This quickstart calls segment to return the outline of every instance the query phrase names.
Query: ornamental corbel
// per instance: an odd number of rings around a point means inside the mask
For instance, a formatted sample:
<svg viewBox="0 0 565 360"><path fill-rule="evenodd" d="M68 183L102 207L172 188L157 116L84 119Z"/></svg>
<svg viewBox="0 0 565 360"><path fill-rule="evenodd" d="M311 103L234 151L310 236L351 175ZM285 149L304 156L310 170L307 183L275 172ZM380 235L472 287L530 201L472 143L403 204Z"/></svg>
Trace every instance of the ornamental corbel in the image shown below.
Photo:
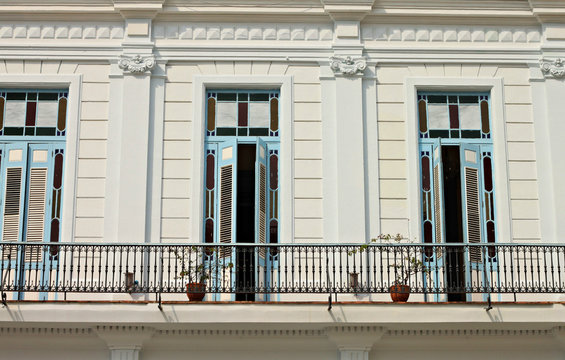
<svg viewBox="0 0 565 360"><path fill-rule="evenodd" d="M330 59L330 66L335 74L341 74L346 76L350 76L363 73L367 66L365 57L353 58L350 56L345 57L335 56L331 56Z"/></svg>
<svg viewBox="0 0 565 360"><path fill-rule="evenodd" d="M543 73L547 76L551 76L559 79L565 77L565 64L564 59L558 58L552 61L541 59L540 62L540 67Z"/></svg>
<svg viewBox="0 0 565 360"><path fill-rule="evenodd" d="M155 67L156 63L154 56L143 57L139 55L132 57L128 57L122 56L118 63L119 68L121 68L124 72L128 72L134 74L141 74L147 71L151 71Z"/></svg>

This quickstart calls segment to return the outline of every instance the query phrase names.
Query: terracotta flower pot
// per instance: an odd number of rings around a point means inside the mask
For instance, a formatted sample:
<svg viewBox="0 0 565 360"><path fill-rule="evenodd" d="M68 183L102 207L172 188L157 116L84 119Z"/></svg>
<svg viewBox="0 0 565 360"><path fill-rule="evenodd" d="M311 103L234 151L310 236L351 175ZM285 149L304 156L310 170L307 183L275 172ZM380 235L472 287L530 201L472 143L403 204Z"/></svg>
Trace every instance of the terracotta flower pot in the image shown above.
<svg viewBox="0 0 565 360"><path fill-rule="evenodd" d="M394 284L389 289L390 294L393 301L394 302L407 302L408 299L410 295L410 285Z"/></svg>
<svg viewBox="0 0 565 360"><path fill-rule="evenodd" d="M186 285L187 291L187 295L190 301L202 301L206 293L206 284L204 283L187 283Z"/></svg>

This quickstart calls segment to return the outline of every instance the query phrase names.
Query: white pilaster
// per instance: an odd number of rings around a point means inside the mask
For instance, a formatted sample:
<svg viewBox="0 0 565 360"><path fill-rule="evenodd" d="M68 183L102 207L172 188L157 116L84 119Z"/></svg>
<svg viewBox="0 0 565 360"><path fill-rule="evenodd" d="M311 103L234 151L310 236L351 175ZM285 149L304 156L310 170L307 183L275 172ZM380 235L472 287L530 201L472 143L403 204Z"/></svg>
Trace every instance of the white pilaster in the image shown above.
<svg viewBox="0 0 565 360"><path fill-rule="evenodd" d="M154 332L155 329L141 326L97 326L94 330L99 337L106 342L109 350L109 360L139 360L143 343L149 339L150 339Z"/></svg>
<svg viewBox="0 0 565 360"><path fill-rule="evenodd" d="M327 333L330 340L337 345L339 353L338 360L368 360L371 349L375 343L379 341L385 332L385 328L374 326L337 326L326 329Z"/></svg>

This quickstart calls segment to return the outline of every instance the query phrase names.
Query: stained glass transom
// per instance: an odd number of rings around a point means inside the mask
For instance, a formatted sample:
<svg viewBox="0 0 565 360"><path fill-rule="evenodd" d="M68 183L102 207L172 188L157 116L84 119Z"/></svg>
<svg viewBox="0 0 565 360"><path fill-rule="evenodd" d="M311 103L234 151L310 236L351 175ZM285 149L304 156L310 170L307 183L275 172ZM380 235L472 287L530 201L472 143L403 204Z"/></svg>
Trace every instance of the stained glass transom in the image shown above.
<svg viewBox="0 0 565 360"><path fill-rule="evenodd" d="M245 91L225 90L212 90L207 92L206 115L207 123L206 127L208 136L270 136L275 137L279 136L279 90L249 90Z"/></svg>
<svg viewBox="0 0 565 360"><path fill-rule="evenodd" d="M35 90L31 91L10 89L12 90L0 90L0 136L52 136L61 137L65 136L68 98L68 90Z"/></svg>
<svg viewBox="0 0 565 360"><path fill-rule="evenodd" d="M418 93L418 114L420 138L468 138L491 139L490 126L490 106L488 94L444 94Z"/></svg>

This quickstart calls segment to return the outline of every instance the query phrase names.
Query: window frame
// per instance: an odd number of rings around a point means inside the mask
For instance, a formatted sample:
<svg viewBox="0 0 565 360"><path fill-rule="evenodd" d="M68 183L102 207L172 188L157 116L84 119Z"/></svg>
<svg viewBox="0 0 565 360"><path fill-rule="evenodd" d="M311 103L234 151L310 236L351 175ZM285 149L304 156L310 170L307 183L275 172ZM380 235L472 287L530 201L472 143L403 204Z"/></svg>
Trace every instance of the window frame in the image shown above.
<svg viewBox="0 0 565 360"><path fill-rule="evenodd" d="M25 89L68 89L67 118L67 127L64 139L65 147L64 173L62 187L64 190L62 205L60 243L74 241L76 192L77 178L78 150L78 140L80 121L80 92L82 80L81 75L75 74L50 75L36 74L0 74L0 87L6 89L16 89L20 90ZM34 139L29 141L30 143L41 142L41 139Z"/></svg>
<svg viewBox="0 0 565 360"><path fill-rule="evenodd" d="M490 119L494 159L493 164L494 181L496 190L495 199L497 205L495 218L497 219L497 238L501 244L513 242L511 222L512 218L509 193L508 168L508 158L506 140L506 120L504 114L503 78L463 78L431 77L408 77L405 81L407 161L408 167L407 184L408 188L409 224L410 237L423 242L422 223L420 187L421 175L419 149L419 130L417 98L418 92L490 92L491 108Z"/></svg>
<svg viewBox="0 0 565 360"><path fill-rule="evenodd" d="M235 75L231 76L219 75L195 75L193 81L193 88L194 100L192 140L193 144L192 161L192 174L191 178L192 186L192 215L190 220L191 234L190 243L202 243L204 239L202 221L204 213L203 207L204 201L204 168L206 129L206 96L208 89L263 90L279 89L279 129L280 133L279 174L279 209L280 213L279 230L280 243L294 243L294 200L293 145L293 128L292 124L293 102L293 79L291 75L279 76L263 75L259 76L247 75Z"/></svg>

